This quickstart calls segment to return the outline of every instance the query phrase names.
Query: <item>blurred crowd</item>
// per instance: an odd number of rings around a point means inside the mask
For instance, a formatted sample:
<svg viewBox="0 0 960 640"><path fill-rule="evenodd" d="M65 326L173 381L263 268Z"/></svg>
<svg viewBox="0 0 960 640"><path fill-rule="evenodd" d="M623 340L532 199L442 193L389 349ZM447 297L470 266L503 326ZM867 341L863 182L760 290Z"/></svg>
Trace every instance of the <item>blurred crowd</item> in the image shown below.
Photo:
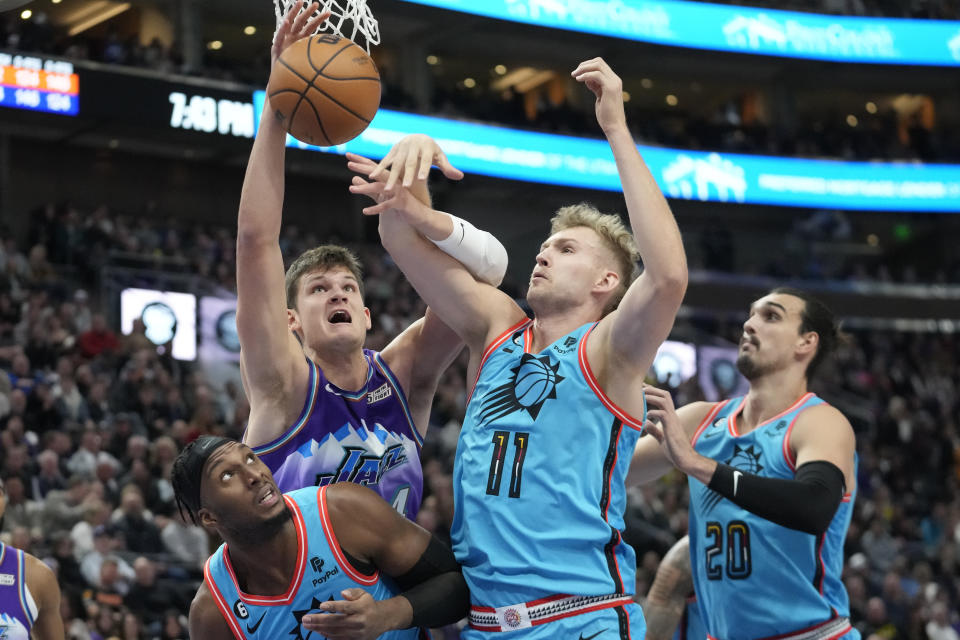
<svg viewBox="0 0 960 640"><path fill-rule="evenodd" d="M952 127L936 123L933 98L913 96L921 101L912 107L894 105L893 98L864 113L858 104L854 116L841 106L818 105L810 112L797 105L791 105L790 123L772 122L762 107L764 90L745 89L742 95L713 105L709 91L692 82L693 94L669 105L635 100L627 104L628 119L637 139L645 143L691 149L837 159L951 161L960 157L960 134ZM154 38L148 43L141 42L138 34L109 29L101 36L69 36L54 27L40 9L30 20L22 20L14 11L0 16L0 48L144 68L164 73L186 74L263 86L269 74L269 57L266 51L241 61L216 50L206 50L199 66L186 65L176 42L169 46ZM567 134L597 136L592 101L570 100L574 92L537 87L523 94L482 78L467 86L460 80L436 73L430 104L431 114L491 122L523 128ZM815 5L803 2L768 2L770 6L846 14L957 18L957 2L895 2L884 0L823 0ZM418 105L399 83L404 73L383 74L382 105L394 109L415 110ZM476 66L474 62L459 60L458 66ZM556 78L566 78L566 72L554 69Z"/></svg>
<svg viewBox="0 0 960 640"><path fill-rule="evenodd" d="M227 229L173 227L163 216L119 217L102 208L90 213L50 206L36 212L25 243L5 235L0 248L0 472L9 498L2 539L37 556L57 572L64 595L62 611L70 639L186 639L185 613L200 578L200 565L216 543L201 529L181 519L173 505L169 466L181 447L201 434L241 435L250 406L234 383L215 384L198 364L178 361L148 339L140 322L129 335L120 335L109 314L111 301L97 299L96 269L113 255L139 255L149 263L160 258L213 279L227 289L233 288L233 234ZM875 331L855 333L816 382L814 388L849 417L858 435L858 496L846 548L845 580L851 596L853 621L868 640L957 640L960 629L960 441L956 416L960 415L960 340L953 334L909 334ZM462 356L438 389L424 452L425 496L418 522L445 538L452 518L452 462L465 402L465 360ZM638 550L638 600L644 597L664 551L687 530L685 479L674 474L653 485L630 491L626 538ZM422 304L379 246L356 247L365 264L367 299L374 323L367 346L378 349L423 312ZM681 320L677 330L736 341L740 325L705 316ZM287 261L318 240L291 228L281 242ZM679 405L704 397L694 378L675 389ZM456 629L447 629L445 638L456 638Z"/></svg>
<svg viewBox="0 0 960 640"><path fill-rule="evenodd" d="M960 5L954 0L816 0L812 2L808 0L712 0L720 4L726 4L841 15L950 20L960 19Z"/></svg>

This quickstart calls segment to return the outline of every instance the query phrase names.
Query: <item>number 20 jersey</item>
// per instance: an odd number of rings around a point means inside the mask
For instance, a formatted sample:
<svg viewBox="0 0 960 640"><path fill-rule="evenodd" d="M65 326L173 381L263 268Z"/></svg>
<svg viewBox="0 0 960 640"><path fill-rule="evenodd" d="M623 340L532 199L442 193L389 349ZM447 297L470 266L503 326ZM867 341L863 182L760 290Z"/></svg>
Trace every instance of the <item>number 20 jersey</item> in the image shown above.
<svg viewBox="0 0 960 640"><path fill-rule="evenodd" d="M495 607L524 602L554 594L597 595L634 592L635 554L621 538L626 497L624 483L634 446L641 433L643 416L631 418L605 397L587 364L585 345L594 324L586 325L560 338L537 355L529 352L533 334L527 320L498 337L484 352L458 444L453 480L455 511L451 532L453 546L475 604Z"/></svg>
<svg viewBox="0 0 960 640"><path fill-rule="evenodd" d="M846 493L826 532L819 536L781 526L751 513L724 498L691 476L688 483L690 491L689 528L691 561L695 590L701 615L709 637L731 640L764 638L791 633L849 616L849 600L841 579L844 541L852 514L854 496ZM704 419L692 439L697 452L739 470L764 477L791 479L795 476L795 461L789 444L791 431L801 412L824 402L809 392L782 413L741 436L737 431L736 421L743 408L743 396L717 404ZM833 637L852 632L847 623Z"/></svg>

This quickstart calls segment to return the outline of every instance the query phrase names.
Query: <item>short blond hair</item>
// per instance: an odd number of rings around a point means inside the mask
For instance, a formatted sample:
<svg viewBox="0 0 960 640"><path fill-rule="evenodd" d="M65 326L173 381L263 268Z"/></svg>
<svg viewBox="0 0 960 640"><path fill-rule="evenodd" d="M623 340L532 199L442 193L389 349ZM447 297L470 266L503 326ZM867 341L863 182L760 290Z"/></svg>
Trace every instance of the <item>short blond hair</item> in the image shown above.
<svg viewBox="0 0 960 640"><path fill-rule="evenodd" d="M604 312L608 313L617 307L630 285L637 276L637 262L640 256L632 233L617 214L604 214L588 202L559 208L551 220L551 235L563 230L575 227L586 227L598 234L607 248L611 251L617 263L616 271L620 277L620 287L615 291Z"/></svg>
<svg viewBox="0 0 960 640"><path fill-rule="evenodd" d="M350 271L357 281L361 298L364 294L362 266L356 254L347 248L337 245L322 245L304 252L293 262L286 272L285 283L287 302L287 307L291 309L297 309L297 303L299 284L303 276L314 271L324 271L339 267L343 267Z"/></svg>

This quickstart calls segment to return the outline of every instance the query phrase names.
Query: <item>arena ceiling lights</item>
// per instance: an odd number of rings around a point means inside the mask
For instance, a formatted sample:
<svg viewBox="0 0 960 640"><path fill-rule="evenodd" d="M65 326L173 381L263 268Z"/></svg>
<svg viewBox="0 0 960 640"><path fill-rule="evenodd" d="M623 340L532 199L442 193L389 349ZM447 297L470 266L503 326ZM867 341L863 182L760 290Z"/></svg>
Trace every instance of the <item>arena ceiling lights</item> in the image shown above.
<svg viewBox="0 0 960 640"><path fill-rule="evenodd" d="M674 0L449 0L403 0L413 3L516 22L666 45L740 53L858 63L943 66L960 66L960 21L946 21L836 16Z"/></svg>

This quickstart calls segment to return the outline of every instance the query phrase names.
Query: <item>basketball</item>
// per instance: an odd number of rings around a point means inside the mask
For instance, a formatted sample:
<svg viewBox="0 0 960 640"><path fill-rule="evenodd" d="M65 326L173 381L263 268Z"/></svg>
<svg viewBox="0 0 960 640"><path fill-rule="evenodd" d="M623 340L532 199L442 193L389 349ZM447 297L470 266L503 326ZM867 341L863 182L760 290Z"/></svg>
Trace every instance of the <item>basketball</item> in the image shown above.
<svg viewBox="0 0 960 640"><path fill-rule="evenodd" d="M351 40L335 34L322 34L297 41L281 54L270 76L267 91L272 109L281 115L286 130L300 141L317 146L330 146L344 143L356 137L369 125L379 106L381 93L380 76L375 64L368 54Z"/></svg>

